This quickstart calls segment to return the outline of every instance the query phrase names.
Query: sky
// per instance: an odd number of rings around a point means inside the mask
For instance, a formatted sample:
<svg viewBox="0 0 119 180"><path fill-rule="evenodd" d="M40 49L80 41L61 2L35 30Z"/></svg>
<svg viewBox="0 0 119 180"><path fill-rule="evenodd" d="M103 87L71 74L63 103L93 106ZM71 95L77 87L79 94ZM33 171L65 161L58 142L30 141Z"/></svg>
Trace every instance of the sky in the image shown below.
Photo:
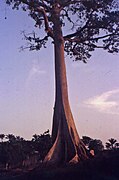
<svg viewBox="0 0 119 180"><path fill-rule="evenodd" d="M25 50L20 52L20 46L27 44L23 37L22 31L31 32L34 24L31 18L24 12L10 10L1 0L0 2L0 38L1 42L0 51L0 133L19 135L27 139L31 139L33 134L40 134L49 129L51 133L54 101L55 90L54 77L54 64L53 45L49 43L47 49L42 49L38 52ZM67 71L68 84L70 104L78 132L81 137L85 135L95 139L100 139L105 143L110 138L116 138L119 142L119 55L115 54L116 55L109 54L102 50L98 50L93 53L87 64L80 62L74 62L67 56L65 56ZM66 29L67 33L70 29ZM38 31L39 34L43 32Z"/></svg>

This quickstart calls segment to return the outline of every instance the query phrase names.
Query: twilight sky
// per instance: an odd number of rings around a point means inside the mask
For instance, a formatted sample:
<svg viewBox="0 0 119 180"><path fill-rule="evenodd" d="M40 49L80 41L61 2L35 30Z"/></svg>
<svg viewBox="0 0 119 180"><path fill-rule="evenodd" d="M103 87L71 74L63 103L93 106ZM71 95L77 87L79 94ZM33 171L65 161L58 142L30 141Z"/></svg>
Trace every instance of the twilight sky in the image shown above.
<svg viewBox="0 0 119 180"><path fill-rule="evenodd" d="M23 38L22 31L31 32L33 29L33 21L23 12L10 10L1 0L0 3L0 38L1 42L0 51L0 133L6 134L11 133L22 136L27 139L31 138L34 133L38 134L42 133L46 130L51 129L54 100L54 72L53 49L53 45L49 43L47 49L42 49L38 52L30 52L27 50L20 52L19 47L26 44L26 42ZM119 141L119 55L112 55L98 49L92 56L87 64L80 62L73 62L70 58L66 56L67 73L69 92L69 96L71 107L74 117L78 132L79 132L80 136L84 135L103 140L103 142L112 137ZM68 33L69 28L65 29ZM42 32L38 31L39 35ZM6 15L7 19L4 19Z"/></svg>

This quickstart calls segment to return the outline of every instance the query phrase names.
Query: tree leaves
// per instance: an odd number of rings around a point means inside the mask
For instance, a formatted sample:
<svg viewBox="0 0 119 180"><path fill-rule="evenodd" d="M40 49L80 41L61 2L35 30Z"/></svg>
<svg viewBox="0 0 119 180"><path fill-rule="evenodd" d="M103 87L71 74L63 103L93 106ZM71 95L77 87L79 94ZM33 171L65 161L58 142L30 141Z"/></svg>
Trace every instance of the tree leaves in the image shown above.
<svg viewBox="0 0 119 180"><path fill-rule="evenodd" d="M47 0L41 1L43 0L4 0L8 5L12 5L13 9L19 9L21 6L24 11L28 11L29 16L35 21L35 26L39 28L43 28L49 30L45 33L53 39L53 30L54 24L53 17L53 13L59 9L60 22L62 27L62 30L66 29L67 26L70 27L70 33L64 35L65 45L65 50L68 55L76 60L81 60L85 63L91 56L93 51L97 48L101 48L106 51L110 53L119 53L119 3L115 0L85 0L81 1L77 0L53 0L51 1ZM30 50L39 50L43 47L45 47L46 40L44 36L43 38L39 39L39 43L38 41L36 45L36 39L32 39L32 45L30 46ZM42 8L43 12L38 10L38 8ZM47 23L45 22L47 17ZM45 17L43 14L44 11ZM25 39L29 40L28 38Z"/></svg>

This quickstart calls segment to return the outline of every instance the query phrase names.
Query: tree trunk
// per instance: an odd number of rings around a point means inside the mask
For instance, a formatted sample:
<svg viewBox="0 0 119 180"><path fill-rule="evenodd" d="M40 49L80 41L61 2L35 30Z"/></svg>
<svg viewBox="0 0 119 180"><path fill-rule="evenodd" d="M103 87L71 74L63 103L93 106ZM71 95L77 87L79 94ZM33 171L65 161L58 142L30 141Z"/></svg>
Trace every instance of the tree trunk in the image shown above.
<svg viewBox="0 0 119 180"><path fill-rule="evenodd" d="M76 163L83 159L86 159L87 157L86 149L83 143L80 139L77 132L74 121L71 111L68 98L68 90L67 86L66 69L64 55L64 42L62 34L62 32L60 20L58 15L54 16L54 42L55 62L55 83L56 87L55 102L53 120L52 135L53 145L46 157L45 156L44 162L53 165L53 164L58 165L65 163L72 162Z"/></svg>

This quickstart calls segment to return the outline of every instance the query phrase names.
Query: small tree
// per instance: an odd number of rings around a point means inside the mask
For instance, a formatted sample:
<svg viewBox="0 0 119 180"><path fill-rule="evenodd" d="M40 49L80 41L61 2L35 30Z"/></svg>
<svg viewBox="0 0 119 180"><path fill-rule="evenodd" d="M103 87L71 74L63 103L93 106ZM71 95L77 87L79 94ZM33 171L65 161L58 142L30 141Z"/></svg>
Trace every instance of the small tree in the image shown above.
<svg viewBox="0 0 119 180"><path fill-rule="evenodd" d="M8 143L9 142L11 143L16 142L16 137L12 134L8 134L7 136L6 134L6 139L8 139Z"/></svg>
<svg viewBox="0 0 119 180"><path fill-rule="evenodd" d="M115 147L116 149L119 148L119 143L117 143L119 142L115 143Z"/></svg>
<svg viewBox="0 0 119 180"><path fill-rule="evenodd" d="M0 134L0 138L2 143L5 137L5 135L4 134Z"/></svg>
<svg viewBox="0 0 119 180"><path fill-rule="evenodd" d="M35 151L38 151L40 155L40 159L43 160L46 155L51 147L52 146L52 142L51 137L49 133L49 130L45 131L42 135L41 133L40 135L34 134L32 140L33 146Z"/></svg>
<svg viewBox="0 0 119 180"><path fill-rule="evenodd" d="M0 165L3 165L5 168L5 166L8 161L8 155L6 147L4 141L1 145L0 143Z"/></svg>
<svg viewBox="0 0 119 180"><path fill-rule="evenodd" d="M93 141L92 139L89 143L89 147L88 145L89 150L94 150L94 154L97 154L103 150L104 150L104 147L101 140L95 139Z"/></svg>
<svg viewBox="0 0 119 180"><path fill-rule="evenodd" d="M117 143L117 140L113 138L111 138L107 140L109 141L107 142L106 143L106 148L110 150L111 150L115 149L119 147L119 143Z"/></svg>
<svg viewBox="0 0 119 180"><path fill-rule="evenodd" d="M119 40L119 32L118 34L119 26L119 12L118 5L115 0L50 0L5 0L6 4L13 5L13 9L21 7L25 11L27 11L30 16L34 19L36 27L40 28L44 28L46 35L43 37L37 37L35 33L33 33L33 36L25 36L30 44L29 46L30 50L39 50L43 47L45 47L48 40L52 38L52 43L54 47L55 67L55 83L56 87L55 100L53 120L52 135L53 145L49 152L45 158L44 162L51 164L58 164L70 162L78 162L82 160L87 158L86 149L77 132L72 114L69 103L68 96L68 90L67 83L65 62L64 57L64 51L76 60L80 60L86 63L92 52L97 49L102 49L110 53L118 52ZM69 34L64 33L64 29L67 25L71 27Z"/></svg>
<svg viewBox="0 0 119 180"><path fill-rule="evenodd" d="M91 140L93 140L93 139L87 136L82 136L82 140L86 147L87 146L88 147Z"/></svg>

